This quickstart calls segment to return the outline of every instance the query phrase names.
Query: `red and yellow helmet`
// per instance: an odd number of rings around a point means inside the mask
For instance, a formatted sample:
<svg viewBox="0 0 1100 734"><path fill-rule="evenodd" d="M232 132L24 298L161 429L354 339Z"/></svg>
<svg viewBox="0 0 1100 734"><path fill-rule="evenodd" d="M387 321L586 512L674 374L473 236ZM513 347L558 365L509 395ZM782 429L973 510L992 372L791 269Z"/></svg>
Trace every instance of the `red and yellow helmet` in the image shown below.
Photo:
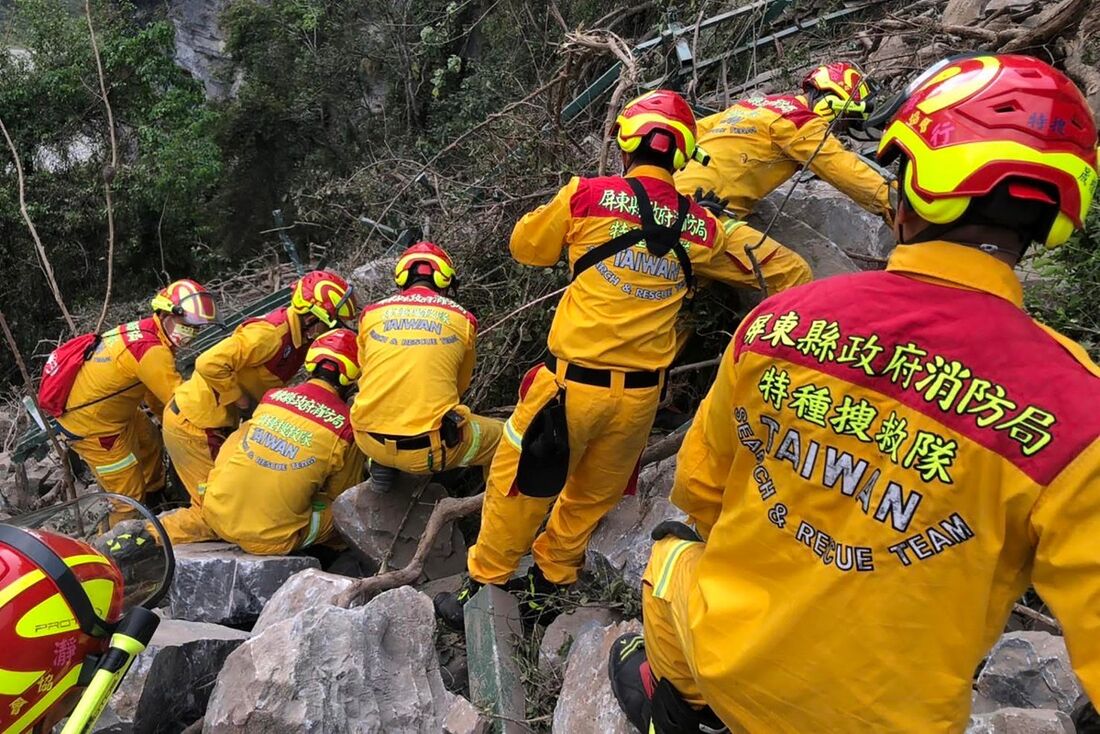
<svg viewBox="0 0 1100 734"><path fill-rule="evenodd" d="M168 313L181 317L185 324L192 326L202 326L214 323L217 318L216 306L213 297L202 285L191 279L179 279L157 292L150 304L154 311Z"/></svg>
<svg viewBox="0 0 1100 734"><path fill-rule="evenodd" d="M802 82L802 88L805 93L814 95L813 111L821 117L830 120L842 113L844 118L868 118L870 111L869 101L872 95L872 90L866 80L863 72L854 64L847 62L834 62L816 67L808 72Z"/></svg>
<svg viewBox="0 0 1100 734"><path fill-rule="evenodd" d="M1009 185L1009 196L1057 205L1058 212L1044 240L1048 248L1064 243L1075 230L1082 227L1097 185L1097 131L1090 108L1080 91L1065 75L1038 59L1015 55L989 55L960 59L932 69L918 80L884 132L877 155L884 164L903 153L907 160L901 185L909 204L923 219L940 225L952 222L964 215L972 198L987 195L1004 182Z"/></svg>
<svg viewBox="0 0 1100 734"><path fill-rule="evenodd" d="M414 275L430 276L435 286L441 290L450 286L456 275L452 260L442 248L430 242L422 241L411 246L402 253L395 267L394 280L399 287L405 287L412 280Z"/></svg>
<svg viewBox="0 0 1100 734"><path fill-rule="evenodd" d="M89 657L102 654L107 648L109 631L122 617L124 592L122 575L112 561L85 542L51 532L0 524L0 648L4 651L0 658L0 732L25 732L41 722L44 726L69 714L76 701L76 693L87 681L79 682L84 666L96 667Z"/></svg>
<svg viewBox="0 0 1100 734"><path fill-rule="evenodd" d="M359 377L360 371L358 360L358 347L355 333L347 329L334 329L323 334L313 341L306 355L304 365L305 371L311 375L321 363L328 363L338 371L340 385L349 386Z"/></svg>
<svg viewBox="0 0 1100 734"><path fill-rule="evenodd" d="M670 90L661 89L647 93L627 103L617 118L613 129L619 148L630 154L644 145L661 154L674 149L673 164L676 170L682 169L692 159L702 162L705 154L697 144L697 131L694 113L686 101L678 94Z"/></svg>
<svg viewBox="0 0 1100 734"><path fill-rule="evenodd" d="M301 315L312 314L330 328L353 323L358 309L353 294L353 288L341 276L329 271L318 270L306 274L294 285L291 297L291 310Z"/></svg>

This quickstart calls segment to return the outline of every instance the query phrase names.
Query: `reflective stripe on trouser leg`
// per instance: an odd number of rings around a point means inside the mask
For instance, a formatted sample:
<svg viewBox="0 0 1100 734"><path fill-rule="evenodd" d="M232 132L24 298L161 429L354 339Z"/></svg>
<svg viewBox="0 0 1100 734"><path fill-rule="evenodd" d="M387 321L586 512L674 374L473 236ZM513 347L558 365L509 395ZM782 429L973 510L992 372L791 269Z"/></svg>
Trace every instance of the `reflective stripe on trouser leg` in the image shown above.
<svg viewBox="0 0 1100 734"><path fill-rule="evenodd" d="M316 502L312 504L308 533L299 547L305 548L313 544L316 540L320 529L321 521L321 516L325 508L325 504Z"/></svg>
<svg viewBox="0 0 1100 734"><path fill-rule="evenodd" d="M648 564L644 572L642 586L643 622L647 659L655 675L668 680L689 703L699 706L705 703L696 680L693 656L693 641L689 623L689 595L697 580L697 567L705 546L701 543L668 537L654 544Z"/></svg>
<svg viewBox="0 0 1100 734"><path fill-rule="evenodd" d="M477 453L481 443L481 426L477 421L471 420L468 425L470 426L472 436L469 447L460 460L459 466L468 466Z"/></svg>
<svg viewBox="0 0 1100 734"><path fill-rule="evenodd" d="M105 476L117 473L137 464L137 458L133 453L129 453L127 456L120 460L109 464L96 466L93 467L98 475Z"/></svg>

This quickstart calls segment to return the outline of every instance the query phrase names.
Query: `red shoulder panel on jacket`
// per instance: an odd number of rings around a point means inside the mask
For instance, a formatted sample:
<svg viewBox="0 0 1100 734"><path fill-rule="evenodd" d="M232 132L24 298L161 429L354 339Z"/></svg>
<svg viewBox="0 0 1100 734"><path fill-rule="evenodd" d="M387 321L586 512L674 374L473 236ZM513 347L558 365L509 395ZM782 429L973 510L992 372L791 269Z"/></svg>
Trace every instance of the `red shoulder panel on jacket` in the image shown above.
<svg viewBox="0 0 1100 734"><path fill-rule="evenodd" d="M273 404L305 418L337 434L341 439L349 442L354 440L349 408L335 393L310 381L294 387L273 389L264 394L263 402Z"/></svg>
<svg viewBox="0 0 1100 734"><path fill-rule="evenodd" d="M160 340L159 328L154 318L151 317L119 326L118 332L125 346L136 361L140 362L149 351L158 347L168 348Z"/></svg>
<svg viewBox="0 0 1100 734"><path fill-rule="evenodd" d="M640 224L637 201L626 179L619 177L601 177L581 180L570 202L571 214L574 218L595 217L616 218L632 224ZM661 223L672 224L675 220L679 203L678 194L673 184L654 178L638 177L653 205L655 218ZM712 247L716 237L717 221L691 200L681 238L690 243L706 247Z"/></svg>

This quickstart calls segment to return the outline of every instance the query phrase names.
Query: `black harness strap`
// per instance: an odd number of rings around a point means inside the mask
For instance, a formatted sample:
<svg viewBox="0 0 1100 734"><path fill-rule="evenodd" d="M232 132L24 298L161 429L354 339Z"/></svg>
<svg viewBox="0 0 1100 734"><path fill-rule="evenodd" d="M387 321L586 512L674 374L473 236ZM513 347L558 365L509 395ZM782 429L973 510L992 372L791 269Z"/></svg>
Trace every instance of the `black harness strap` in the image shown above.
<svg viewBox="0 0 1100 734"><path fill-rule="evenodd" d="M678 212L676 221L670 228L656 223L651 202L640 181L635 178L625 178L634 193L638 204L641 228L633 229L587 251L574 264L572 280L576 280L582 273L597 264L644 241L648 252L657 257L664 257L670 250L674 252L681 267L689 298L695 289L695 280L691 261L680 239L690 206L690 199L678 193Z"/></svg>

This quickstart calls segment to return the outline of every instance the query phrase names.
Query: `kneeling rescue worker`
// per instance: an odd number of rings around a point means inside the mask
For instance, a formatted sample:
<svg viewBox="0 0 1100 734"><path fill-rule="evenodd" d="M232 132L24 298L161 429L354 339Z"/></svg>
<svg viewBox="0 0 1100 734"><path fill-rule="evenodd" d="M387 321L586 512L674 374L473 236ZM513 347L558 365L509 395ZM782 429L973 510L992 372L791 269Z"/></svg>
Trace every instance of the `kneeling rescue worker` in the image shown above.
<svg viewBox="0 0 1100 734"><path fill-rule="evenodd" d="M263 317L245 321L232 334L204 352L197 358L193 375L177 388L164 413L163 428L164 442L175 468L191 499L191 506L165 515L162 521L173 542L184 543L214 539L201 517L201 508L207 479L225 439L251 411L268 390L286 385L299 372L311 343L323 331L354 323L356 308L352 287L339 275L326 271L312 271L301 278L293 285L289 306L277 309Z"/></svg>
<svg viewBox="0 0 1100 734"><path fill-rule="evenodd" d="M628 716L642 732L696 732L701 725L753 732L959 732L967 725L973 672L1002 631L1015 600L1032 584L1063 625L1072 665L1093 701L1100 701L1100 573L1100 371L1080 346L1027 316L1014 266L1034 240L1057 247L1083 226L1097 183L1097 130L1084 96L1063 73L1032 57L989 55L943 62L916 79L884 133L878 155L883 164L900 158L901 198L895 230L899 242L884 271L833 277L768 298L742 322L679 453L672 498L695 525L661 524L642 586L644 636L625 636L613 645L609 664L613 688Z"/></svg>
<svg viewBox="0 0 1100 734"><path fill-rule="evenodd" d="M141 564L126 564L101 551L103 537L73 537L54 531L42 515L65 513L75 506L83 514L89 534L108 523L89 523L91 504L101 505L104 514L123 503L130 508L130 516L152 518L152 513L126 498L114 494L109 508L104 494L96 493L48 510L0 523L0 674L0 734L46 734L67 717L60 734L81 734L90 731L137 655L147 647L161 619L151 610L165 594L174 563L170 544L161 540Z"/></svg>
<svg viewBox="0 0 1100 734"><path fill-rule="evenodd" d="M215 301L202 286L191 280L178 280L157 293L151 303L153 316L122 325L102 335L88 334L71 340L54 351L47 362L39 392L42 408L54 415L60 432L92 470L103 490L140 500L164 487L163 448L160 432L142 409L143 402L158 418L181 380L174 361L175 352L192 341L199 329L216 321ZM126 513L121 506L113 521L124 519Z"/></svg>
<svg viewBox="0 0 1100 734"><path fill-rule="evenodd" d="M686 195L712 193L699 201L723 218L730 242L729 251L743 271L740 285L756 288L758 284L745 247L751 247L763 273L769 295L811 281L812 273L804 258L770 238L761 239L761 232L740 221L754 210L758 202L797 173L802 165L849 196L863 208L893 223L889 184L875 170L842 144L831 131L839 131L854 120L867 119L870 111L872 91L861 70L848 62L836 62L815 67L803 78L803 95L788 94L752 97L739 101L724 111L698 120L699 142L711 158L707 166L692 161L675 176L677 190ZM734 212L739 220L720 215L723 210Z"/></svg>
<svg viewBox="0 0 1100 734"><path fill-rule="evenodd" d="M436 596L437 613L451 627L462 628L464 602L483 584L506 585L528 549L536 562L526 578L515 580L528 620L540 617L545 596L576 580L588 540L599 521L629 489L655 416L667 368L675 354L675 321L697 275L735 284L743 275L726 251L725 236L716 218L673 188L673 174L695 156L705 155L696 146L694 115L685 101L672 91L658 90L628 103L618 117L614 133L622 151L626 177L572 178L549 203L524 216L516 225L510 243L511 255L524 264L551 268L566 250L574 277L557 307L548 340L550 358L527 375L516 410L505 425L505 436L492 462L478 540L468 553L469 577L457 593ZM553 504L544 532L535 537Z"/></svg>
<svg viewBox="0 0 1100 734"><path fill-rule="evenodd" d="M370 459L372 484L377 491L391 490L398 471L419 475L431 474L458 467L474 466L489 467L503 430L503 422L473 414L460 400L470 384L476 360L477 321L473 314L448 297L456 281L456 271L446 251L431 242L420 242L405 250L395 266L395 281L401 293L366 307L360 319L358 340L362 371L351 414L358 446Z"/></svg>
<svg viewBox="0 0 1100 734"><path fill-rule="evenodd" d="M279 555L334 539L331 504L343 491L362 481L366 461L355 446L346 399L359 374L355 334L348 329L336 329L317 337L305 356L305 369L311 378L299 386L271 390L265 395L251 417L228 438L209 477L201 511L204 523L221 539L236 544L247 552L264 555Z"/></svg>

